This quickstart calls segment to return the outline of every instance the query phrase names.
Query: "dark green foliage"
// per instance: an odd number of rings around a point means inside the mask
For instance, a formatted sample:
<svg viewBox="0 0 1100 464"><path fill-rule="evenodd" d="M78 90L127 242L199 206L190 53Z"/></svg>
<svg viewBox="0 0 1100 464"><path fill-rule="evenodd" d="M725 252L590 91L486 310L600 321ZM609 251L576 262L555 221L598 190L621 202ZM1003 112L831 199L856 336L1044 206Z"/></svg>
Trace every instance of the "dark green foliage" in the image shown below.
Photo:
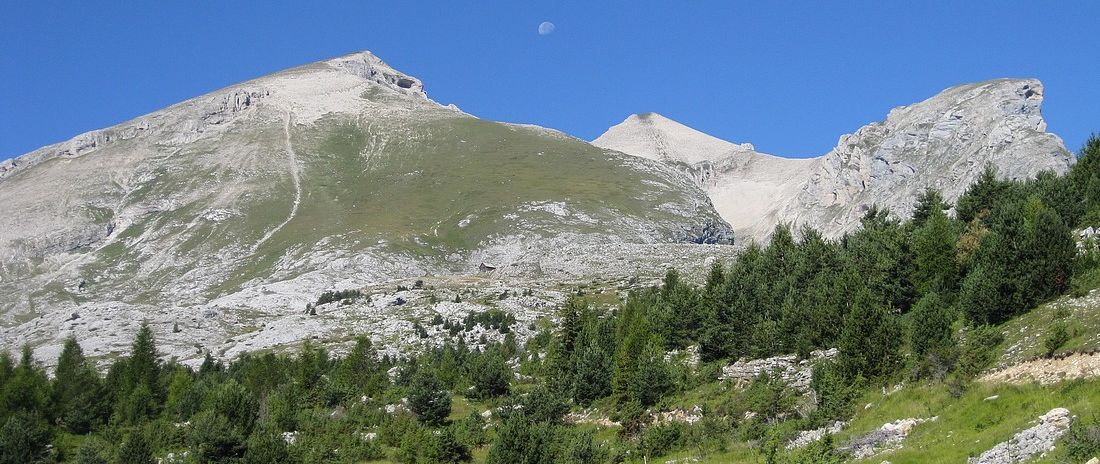
<svg viewBox="0 0 1100 464"><path fill-rule="evenodd" d="M53 409L70 432L80 434L87 433L100 419L102 415L98 377L93 368L86 360L79 344L72 338L67 338L55 370L55 378L51 401Z"/></svg>
<svg viewBox="0 0 1100 464"><path fill-rule="evenodd" d="M453 425L453 429L455 437L459 442L470 448L475 448L487 444L487 435L485 431L486 422L482 416L475 412L473 412Z"/></svg>
<svg viewBox="0 0 1100 464"><path fill-rule="evenodd" d="M441 424L450 413L451 407L451 397L449 392L445 390L444 386L434 374L421 370L415 374L411 381L408 399L410 409L422 423L433 425Z"/></svg>
<svg viewBox="0 0 1100 464"><path fill-rule="evenodd" d="M988 268L983 265L979 265L972 270L963 281L959 297L959 304L963 309L969 320L976 323L988 323L995 320L999 320L1002 316L1002 296L999 290L999 282L996 276L996 268Z"/></svg>
<svg viewBox="0 0 1100 464"><path fill-rule="evenodd" d="M909 337L911 349L923 367L932 368L941 367L939 377L946 373L946 369L953 363L954 357L953 323L955 319L954 312L938 294L933 292L922 297L911 312Z"/></svg>
<svg viewBox="0 0 1100 464"><path fill-rule="evenodd" d="M1044 338L1043 342L1044 356L1051 357L1070 340L1070 336L1066 322L1060 321L1053 324Z"/></svg>
<svg viewBox="0 0 1100 464"><path fill-rule="evenodd" d="M33 353L28 346L24 346L18 365L12 370L9 379L4 383L3 388L0 392L0 421L6 420L13 413L18 411L31 412L41 415L46 411L49 403L50 386L45 373L33 358Z"/></svg>
<svg viewBox="0 0 1100 464"><path fill-rule="evenodd" d="M986 325L970 327L960 335L956 343L959 347L959 358L957 372L964 379L976 376L987 367L991 365L995 358L994 350L1004 339L1003 334L995 327Z"/></svg>
<svg viewBox="0 0 1100 464"><path fill-rule="evenodd" d="M997 172L995 167L988 164L980 177L957 202L956 209L957 218L962 222L966 223L985 214L989 214L999 201L1005 198L1007 189L1011 188L1011 184L997 179Z"/></svg>
<svg viewBox="0 0 1100 464"><path fill-rule="evenodd" d="M1078 419L1073 422L1068 433L1062 440L1061 445L1065 447L1066 455L1074 462L1085 462L1100 455L1100 417L1092 416L1094 417Z"/></svg>
<svg viewBox="0 0 1100 464"><path fill-rule="evenodd" d="M515 322L515 316L498 309L492 308L485 311L477 312L472 312L464 318L463 323L465 330L469 331L477 325L484 327L491 330L496 330L502 334L506 334L510 332L512 326Z"/></svg>
<svg viewBox="0 0 1100 464"><path fill-rule="evenodd" d="M501 425L496 438L493 442L486 460L486 464L551 464L556 462L556 453L557 427L551 423L529 419L523 412L517 412L508 416Z"/></svg>
<svg viewBox="0 0 1100 464"><path fill-rule="evenodd" d="M682 430L682 426L678 423L673 422L647 428L641 436L640 445L641 450L646 456L653 457L660 457L672 451L675 445L681 440Z"/></svg>
<svg viewBox="0 0 1100 464"><path fill-rule="evenodd" d="M506 365L504 357L500 349L491 349L474 357L470 365L470 380L474 390L474 396L483 399L506 395L509 390L509 384L513 375L511 369Z"/></svg>
<svg viewBox="0 0 1100 464"><path fill-rule="evenodd" d="M8 417L5 422L0 428L0 464L23 464L33 462L44 456L51 438L51 434L46 422L38 413L30 411L18 411Z"/></svg>
<svg viewBox="0 0 1100 464"><path fill-rule="evenodd" d="M292 462L286 441L277 429L260 427L255 430L247 441L243 462L247 464L288 464Z"/></svg>
<svg viewBox="0 0 1100 464"><path fill-rule="evenodd" d="M153 454L143 434L140 430L135 430L126 435L119 448L116 462L120 464L154 464Z"/></svg>
<svg viewBox="0 0 1100 464"><path fill-rule="evenodd" d="M825 423L829 421L845 419L849 416L852 402L862 392L855 384L847 379L836 362L822 362L814 366L811 387L818 399L818 407L813 413L813 418L819 423Z"/></svg>
<svg viewBox="0 0 1100 464"><path fill-rule="evenodd" d="M629 398L635 400L644 406L651 406L657 403L663 396L671 391L673 387L673 380L668 366L664 358L664 352L658 343L651 341L645 347L639 359L639 363L629 392Z"/></svg>
<svg viewBox="0 0 1100 464"><path fill-rule="evenodd" d="M467 462L471 460L471 456L469 448L464 444L457 440L454 433L448 428L444 428L441 432L432 435L428 443L425 452L425 457L428 462L445 464L449 464Z"/></svg>
<svg viewBox="0 0 1100 464"><path fill-rule="evenodd" d="M770 373L764 373L757 377L742 391L730 399L732 405L728 409L731 414L742 416L747 412L755 413L758 420L768 423L774 423L791 414L798 398L795 391L786 383Z"/></svg>
<svg viewBox="0 0 1100 464"><path fill-rule="evenodd" d="M952 227L951 223L941 208L936 207L931 210L921 225L913 232L912 245L914 261L913 279L917 292L924 294L931 292L951 293L956 286L957 271L956 258L956 248L957 236Z"/></svg>
<svg viewBox="0 0 1100 464"><path fill-rule="evenodd" d="M245 435L225 416L209 410L204 410L192 418L188 442L191 452L202 462L231 462L236 459L243 457L245 450Z"/></svg>
<svg viewBox="0 0 1100 464"><path fill-rule="evenodd" d="M141 386L145 386L151 394L156 395L161 391L159 383L160 363L152 330L147 321L143 321L133 344L128 366L127 390Z"/></svg>
<svg viewBox="0 0 1100 464"><path fill-rule="evenodd" d="M578 430L569 430L561 439L561 451L557 458L557 462L563 464L594 464L601 463L606 461L608 452L606 448L593 439L593 433L590 431Z"/></svg>
<svg viewBox="0 0 1100 464"><path fill-rule="evenodd" d="M362 297L362 291L355 289L347 289L349 290L333 291L327 291L322 293L318 298L314 305L313 305L308 309L312 309L318 306L333 302L349 300L360 298Z"/></svg>
<svg viewBox="0 0 1100 464"><path fill-rule="evenodd" d="M106 445L102 443L94 437L88 437L82 443L73 459L74 464L108 464L108 458L109 452Z"/></svg>
<svg viewBox="0 0 1100 464"><path fill-rule="evenodd" d="M838 359L840 369L850 379L864 379L873 380L893 372L900 359L901 333L896 317L879 303L873 300L868 292L861 292L852 303L853 308L846 321L838 346L840 352Z"/></svg>

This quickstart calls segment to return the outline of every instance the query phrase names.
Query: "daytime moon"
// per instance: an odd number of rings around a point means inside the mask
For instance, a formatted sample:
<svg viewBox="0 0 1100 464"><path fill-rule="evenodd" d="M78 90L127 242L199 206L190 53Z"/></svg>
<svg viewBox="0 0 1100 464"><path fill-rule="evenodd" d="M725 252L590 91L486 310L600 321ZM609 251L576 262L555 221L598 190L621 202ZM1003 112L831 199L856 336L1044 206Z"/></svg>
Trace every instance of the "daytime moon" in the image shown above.
<svg viewBox="0 0 1100 464"><path fill-rule="evenodd" d="M547 35L553 32L556 26L551 22L545 21L538 25L538 35Z"/></svg>

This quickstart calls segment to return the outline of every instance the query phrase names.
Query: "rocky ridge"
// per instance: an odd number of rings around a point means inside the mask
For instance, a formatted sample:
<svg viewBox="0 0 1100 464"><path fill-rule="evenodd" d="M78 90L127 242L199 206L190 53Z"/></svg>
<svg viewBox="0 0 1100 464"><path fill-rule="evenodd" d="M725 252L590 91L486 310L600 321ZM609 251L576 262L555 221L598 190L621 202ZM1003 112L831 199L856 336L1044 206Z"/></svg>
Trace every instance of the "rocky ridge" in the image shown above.
<svg viewBox="0 0 1100 464"><path fill-rule="evenodd" d="M1001 178L1026 179L1046 169L1062 174L1076 161L1057 136L1048 132L1040 111L1045 89L1036 79L1000 79L949 88L922 102L892 109L884 120L867 125L853 133L841 136L835 148L820 157L805 159L782 158L758 152L751 144L728 143L653 113L631 116L591 142L597 146L668 163L688 172L708 194L723 217L743 240L766 240L778 222L814 226L832 238L853 230L872 203L888 208L901 218L910 216L917 196L925 187L936 187L949 200L955 200L981 173L987 164L995 166Z"/></svg>

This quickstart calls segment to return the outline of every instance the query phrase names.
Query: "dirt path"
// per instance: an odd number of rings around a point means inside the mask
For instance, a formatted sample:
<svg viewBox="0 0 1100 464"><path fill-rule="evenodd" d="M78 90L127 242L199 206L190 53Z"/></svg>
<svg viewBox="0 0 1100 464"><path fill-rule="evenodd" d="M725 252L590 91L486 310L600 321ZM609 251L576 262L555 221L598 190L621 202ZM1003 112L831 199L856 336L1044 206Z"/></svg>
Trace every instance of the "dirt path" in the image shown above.
<svg viewBox="0 0 1100 464"><path fill-rule="evenodd" d="M293 120L293 116L291 112L287 110L284 126L284 147L288 155L289 163L289 170L295 190L295 195L290 212L286 219L274 228L267 232L257 243L252 246L252 252L254 252L265 242L292 220L296 216L301 200L302 191L299 176L299 167L296 154L292 144L290 130Z"/></svg>
<svg viewBox="0 0 1100 464"><path fill-rule="evenodd" d="M1064 357L1048 359L1038 359L1020 363L983 375L979 380L984 382L999 383L1010 383L1019 384L1037 382L1043 385L1048 385L1067 380L1085 378L1100 377L1100 353L1086 353L1068 355Z"/></svg>

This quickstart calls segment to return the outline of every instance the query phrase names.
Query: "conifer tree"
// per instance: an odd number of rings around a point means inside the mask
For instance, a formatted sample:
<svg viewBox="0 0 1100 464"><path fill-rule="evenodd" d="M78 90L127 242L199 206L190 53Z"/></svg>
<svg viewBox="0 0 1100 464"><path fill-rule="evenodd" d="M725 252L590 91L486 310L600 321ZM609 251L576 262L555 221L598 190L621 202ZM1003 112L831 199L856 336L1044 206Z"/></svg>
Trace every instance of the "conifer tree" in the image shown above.
<svg viewBox="0 0 1100 464"><path fill-rule="evenodd" d="M949 220L941 209L934 207L929 211L922 224L913 232L913 248L914 260L913 279L917 292L922 295L933 292L946 293L953 292L956 285L957 266L956 261L956 248L957 237Z"/></svg>
<svg viewBox="0 0 1100 464"><path fill-rule="evenodd" d="M147 321L143 321L132 346L129 362L130 379L129 377L129 389L143 385L155 396L161 391L159 383L160 363L152 330Z"/></svg>
<svg viewBox="0 0 1100 464"><path fill-rule="evenodd" d="M120 464L154 464L154 460L152 451L144 435L139 428L129 433L123 440L119 448L117 462Z"/></svg>
<svg viewBox="0 0 1100 464"><path fill-rule="evenodd" d="M75 339L71 337L66 339L56 367L52 400L54 410L69 431L76 433L86 433L98 419L102 402L99 397L99 379L94 369L85 358L82 349Z"/></svg>
<svg viewBox="0 0 1100 464"><path fill-rule="evenodd" d="M430 425L440 425L451 412L451 397L437 377L421 368L414 376L411 383L408 397L410 409L422 423Z"/></svg>
<svg viewBox="0 0 1100 464"><path fill-rule="evenodd" d="M900 332L895 316L874 300L866 290L858 294L852 308L839 341L839 355L838 360L841 369L849 379L861 378L871 380L887 374L895 368L900 357Z"/></svg>

